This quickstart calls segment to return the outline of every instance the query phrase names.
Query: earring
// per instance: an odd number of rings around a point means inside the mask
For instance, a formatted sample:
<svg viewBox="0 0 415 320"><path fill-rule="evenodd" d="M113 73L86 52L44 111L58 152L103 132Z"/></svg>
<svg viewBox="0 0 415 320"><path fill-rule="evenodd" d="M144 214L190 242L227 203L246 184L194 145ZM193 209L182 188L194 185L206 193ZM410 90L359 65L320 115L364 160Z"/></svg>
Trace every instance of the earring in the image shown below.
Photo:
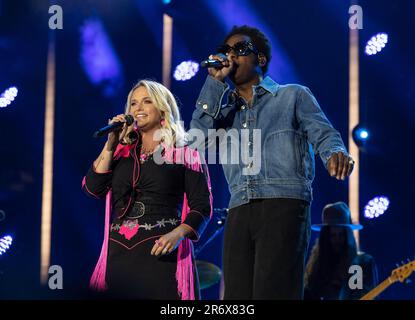
<svg viewBox="0 0 415 320"><path fill-rule="evenodd" d="M165 124L165 119L161 119L160 124L163 128Z"/></svg>

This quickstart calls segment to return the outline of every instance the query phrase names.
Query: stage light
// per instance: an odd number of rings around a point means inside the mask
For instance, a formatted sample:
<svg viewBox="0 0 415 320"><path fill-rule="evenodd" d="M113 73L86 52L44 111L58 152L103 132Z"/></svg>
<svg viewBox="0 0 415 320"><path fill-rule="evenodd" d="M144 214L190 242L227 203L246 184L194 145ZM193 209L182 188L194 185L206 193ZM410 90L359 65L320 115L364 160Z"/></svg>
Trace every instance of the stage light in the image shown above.
<svg viewBox="0 0 415 320"><path fill-rule="evenodd" d="M378 53L385 47L387 42L388 42L388 35L385 33L379 33L376 35L371 37L371 38L367 43L365 49L365 53L368 55L374 55Z"/></svg>
<svg viewBox="0 0 415 320"><path fill-rule="evenodd" d="M199 64L193 61L188 60L190 61L184 61L178 65L177 66L175 70L173 75L176 80L179 81L185 81L190 79L194 76L195 76L199 69Z"/></svg>
<svg viewBox="0 0 415 320"><path fill-rule="evenodd" d="M378 196L380 197L376 197L368 202L364 209L364 216L369 219L371 219L379 217L379 216L384 214L384 212L388 209L390 202L388 198L384 196Z"/></svg>
<svg viewBox="0 0 415 320"><path fill-rule="evenodd" d="M13 240L11 236L5 236L0 239L0 256L4 254L7 250L9 250Z"/></svg>
<svg viewBox="0 0 415 320"><path fill-rule="evenodd" d="M361 125L357 125L353 130L352 134L354 141L359 147L363 146L370 137L370 133L368 130L368 129Z"/></svg>
<svg viewBox="0 0 415 320"><path fill-rule="evenodd" d="M369 137L369 130L368 132L365 128L361 128L356 131L356 133L357 137L362 140L367 140Z"/></svg>
<svg viewBox="0 0 415 320"><path fill-rule="evenodd" d="M162 3L166 5L169 5L171 2L171 0L162 0Z"/></svg>
<svg viewBox="0 0 415 320"><path fill-rule="evenodd" d="M0 97L0 107L6 107L11 104L11 103L16 97L18 93L18 89L15 87L11 87L3 92Z"/></svg>
<svg viewBox="0 0 415 320"><path fill-rule="evenodd" d="M358 132L358 134L359 138L364 140L368 139L369 135L368 131L365 129L360 129Z"/></svg>

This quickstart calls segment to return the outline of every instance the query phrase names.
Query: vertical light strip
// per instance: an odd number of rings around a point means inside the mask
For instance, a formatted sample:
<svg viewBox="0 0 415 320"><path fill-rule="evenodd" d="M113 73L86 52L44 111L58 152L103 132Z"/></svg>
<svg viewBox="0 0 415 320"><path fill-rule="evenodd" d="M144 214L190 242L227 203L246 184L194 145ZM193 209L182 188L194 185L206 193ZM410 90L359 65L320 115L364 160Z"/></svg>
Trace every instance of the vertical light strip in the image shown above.
<svg viewBox="0 0 415 320"><path fill-rule="evenodd" d="M46 284L48 279L48 271L50 263L51 241L52 213L53 176L53 161L54 131L55 85L55 42L54 37L52 34L49 39L49 43L47 61L46 97L45 114L44 141L43 166L43 180L42 203L41 232L41 257L40 276L42 284Z"/></svg>
<svg viewBox="0 0 415 320"><path fill-rule="evenodd" d="M352 132L355 126L359 125L359 42L358 44L359 38L358 29L349 29L349 134L348 139L349 151L355 161L354 171L353 172L349 179L349 205L351 212L353 222L358 224L359 220L359 174L359 149L353 139ZM359 231L354 231L357 245L359 249L360 244ZM353 5L357 1L352 1Z"/></svg>
<svg viewBox="0 0 415 320"><path fill-rule="evenodd" d="M163 16L163 65L162 63L163 71L163 85L170 89L171 81L171 71L172 49L173 23L173 19L169 15L165 14Z"/></svg>

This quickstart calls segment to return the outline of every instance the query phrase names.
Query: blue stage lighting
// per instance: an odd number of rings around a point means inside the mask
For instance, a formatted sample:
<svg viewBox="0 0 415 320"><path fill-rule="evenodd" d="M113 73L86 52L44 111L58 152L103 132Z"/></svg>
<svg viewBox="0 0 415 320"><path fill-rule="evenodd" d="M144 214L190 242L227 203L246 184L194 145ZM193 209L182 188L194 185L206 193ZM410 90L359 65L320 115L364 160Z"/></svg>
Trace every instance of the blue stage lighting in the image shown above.
<svg viewBox="0 0 415 320"><path fill-rule="evenodd" d="M368 55L374 55L378 53L385 47L387 42L388 42L388 35L385 33L379 33L376 35L371 37L371 38L367 43L365 49L365 53Z"/></svg>
<svg viewBox="0 0 415 320"><path fill-rule="evenodd" d="M11 236L5 236L0 239L0 256L4 254L7 250L9 250L13 240Z"/></svg>
<svg viewBox="0 0 415 320"><path fill-rule="evenodd" d="M379 217L379 216L384 214L384 212L388 209L390 202L388 198L384 196L378 196L380 197L376 197L368 202L364 209L364 216L369 219L371 219Z"/></svg>
<svg viewBox="0 0 415 320"><path fill-rule="evenodd" d="M6 107L11 104L11 103L16 97L18 93L18 89L15 87L10 87L10 88L6 90L1 94L0 99L0 107Z"/></svg>
<svg viewBox="0 0 415 320"><path fill-rule="evenodd" d="M179 64L176 68L173 75L176 80L179 81L185 81L190 79L194 76L195 76L199 69L199 64L193 61L188 60L190 61L185 61Z"/></svg>
<svg viewBox="0 0 415 320"><path fill-rule="evenodd" d="M365 140L368 139L369 135L368 131L367 130L362 128L363 129L358 130L358 135L361 139Z"/></svg>
<svg viewBox="0 0 415 320"><path fill-rule="evenodd" d="M354 141L355 142L357 146L362 147L364 146L366 142L370 139L370 133L368 129L361 125L358 125L353 129L352 134Z"/></svg>

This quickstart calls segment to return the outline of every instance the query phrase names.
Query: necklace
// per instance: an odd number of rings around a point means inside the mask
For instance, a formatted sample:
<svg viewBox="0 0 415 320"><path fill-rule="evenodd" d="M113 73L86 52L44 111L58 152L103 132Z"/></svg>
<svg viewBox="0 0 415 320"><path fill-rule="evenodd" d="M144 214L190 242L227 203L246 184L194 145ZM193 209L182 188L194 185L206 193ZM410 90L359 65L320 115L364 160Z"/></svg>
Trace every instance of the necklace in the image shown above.
<svg viewBox="0 0 415 320"><path fill-rule="evenodd" d="M157 144L153 149L146 149L141 145L140 151L140 155L139 160L140 158L140 163L142 164L147 161L151 159L153 155L158 149L160 145L161 144Z"/></svg>

